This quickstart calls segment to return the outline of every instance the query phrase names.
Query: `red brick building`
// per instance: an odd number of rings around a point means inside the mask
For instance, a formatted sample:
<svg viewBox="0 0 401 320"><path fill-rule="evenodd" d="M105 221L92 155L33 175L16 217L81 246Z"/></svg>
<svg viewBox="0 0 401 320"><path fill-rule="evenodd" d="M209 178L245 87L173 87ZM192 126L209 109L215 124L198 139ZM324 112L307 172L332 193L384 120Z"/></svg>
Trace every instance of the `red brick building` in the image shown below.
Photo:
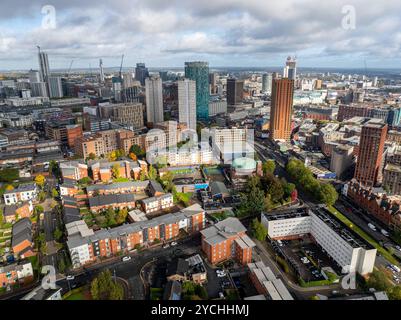
<svg viewBox="0 0 401 320"><path fill-rule="evenodd" d="M228 218L224 220L202 231L201 230L202 240L202 248L211 264L216 264L230 259L234 259L244 265L252 261L252 249L255 245L251 239L246 234L246 229L237 218Z"/></svg>
<svg viewBox="0 0 401 320"><path fill-rule="evenodd" d="M401 201L399 197L394 197L388 196L384 194L382 195L376 194L369 188L364 187L359 183L357 181L353 180L346 186L347 190L347 196L355 203L368 212L373 215L382 222L393 230L401 231Z"/></svg>
<svg viewBox="0 0 401 320"><path fill-rule="evenodd" d="M386 138L388 126L382 120L376 119L372 119L362 126L359 149L354 178L366 186L374 186L382 179L382 173L384 146Z"/></svg>

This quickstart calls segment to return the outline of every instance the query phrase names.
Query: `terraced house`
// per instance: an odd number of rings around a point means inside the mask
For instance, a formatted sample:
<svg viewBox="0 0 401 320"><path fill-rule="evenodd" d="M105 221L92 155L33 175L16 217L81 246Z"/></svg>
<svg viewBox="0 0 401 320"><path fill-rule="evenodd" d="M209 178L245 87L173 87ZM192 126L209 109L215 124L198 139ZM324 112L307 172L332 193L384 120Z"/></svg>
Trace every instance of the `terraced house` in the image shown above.
<svg viewBox="0 0 401 320"><path fill-rule="evenodd" d="M205 226L205 212L197 203L176 213L168 214L161 216L151 220L142 221L130 224L125 224L112 229L102 229L95 232L87 227L84 221L76 221L66 225L68 236L67 244L69 249L73 267L77 268L95 261L101 257L109 257L117 254L121 252L128 252L138 247L146 247L157 241L168 241L177 237L181 231L192 233L202 230Z"/></svg>
<svg viewBox="0 0 401 320"><path fill-rule="evenodd" d="M3 197L4 197L4 201L6 205L11 205L20 202L32 200L36 200L37 194L37 188L35 183L31 183L33 184L28 184L20 185L16 188L12 190L9 190L5 191Z"/></svg>

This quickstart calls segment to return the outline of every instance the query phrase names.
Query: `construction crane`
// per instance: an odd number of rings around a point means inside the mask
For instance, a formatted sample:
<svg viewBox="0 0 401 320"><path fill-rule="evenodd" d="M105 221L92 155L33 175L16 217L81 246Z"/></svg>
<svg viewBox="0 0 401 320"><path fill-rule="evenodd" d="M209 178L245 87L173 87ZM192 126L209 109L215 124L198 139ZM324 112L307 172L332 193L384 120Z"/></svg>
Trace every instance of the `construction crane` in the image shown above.
<svg viewBox="0 0 401 320"><path fill-rule="evenodd" d="M73 63L74 63L74 60L72 60L69 66L69 67L66 77L67 75L67 79L69 77Z"/></svg>
<svg viewBox="0 0 401 320"><path fill-rule="evenodd" d="M124 56L124 54L123 54L121 59L121 63L120 67L119 74L120 79L122 79L122 71Z"/></svg>

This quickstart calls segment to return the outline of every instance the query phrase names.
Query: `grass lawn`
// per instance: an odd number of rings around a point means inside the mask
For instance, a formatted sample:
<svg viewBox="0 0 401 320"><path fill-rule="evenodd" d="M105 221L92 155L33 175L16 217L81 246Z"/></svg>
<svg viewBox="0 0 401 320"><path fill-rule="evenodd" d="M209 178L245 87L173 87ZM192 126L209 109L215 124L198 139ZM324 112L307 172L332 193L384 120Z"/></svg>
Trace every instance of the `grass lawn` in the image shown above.
<svg viewBox="0 0 401 320"><path fill-rule="evenodd" d="M92 300L89 288L88 286L84 286L86 287L81 287L73 290L65 295L63 298L63 300Z"/></svg>
<svg viewBox="0 0 401 320"><path fill-rule="evenodd" d="M236 216L230 211L221 211L223 212L218 212L211 214L212 217L219 221L221 221L229 217L231 217Z"/></svg>
<svg viewBox="0 0 401 320"><path fill-rule="evenodd" d="M328 208L330 212L351 229L377 249L378 252L386 259L391 263L397 265L398 265L398 261L384 248L377 242L361 229L350 221L350 220L333 207L329 206Z"/></svg>

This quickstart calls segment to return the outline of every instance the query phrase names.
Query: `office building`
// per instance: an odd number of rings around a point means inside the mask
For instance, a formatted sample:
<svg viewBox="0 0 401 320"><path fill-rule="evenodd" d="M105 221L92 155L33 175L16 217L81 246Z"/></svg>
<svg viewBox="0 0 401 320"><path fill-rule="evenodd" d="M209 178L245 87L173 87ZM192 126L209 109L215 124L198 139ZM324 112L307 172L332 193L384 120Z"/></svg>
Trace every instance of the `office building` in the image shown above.
<svg viewBox="0 0 401 320"><path fill-rule="evenodd" d="M262 75L262 93L271 92L272 88L272 74L268 73L266 73Z"/></svg>
<svg viewBox="0 0 401 320"><path fill-rule="evenodd" d="M376 119L372 119L363 125L360 138L359 149L354 178L364 185L372 187L378 184L376 183L381 182L382 175L381 171L383 163L382 164L384 150L384 146L386 138L388 126L382 120Z"/></svg>
<svg viewBox="0 0 401 320"><path fill-rule="evenodd" d="M149 77L149 73L144 63L138 63L136 64L135 75L135 79L140 82L143 87L145 84L145 79Z"/></svg>
<svg viewBox="0 0 401 320"><path fill-rule="evenodd" d="M188 129L194 130L196 133L196 82L188 79L178 80L178 98L179 120L180 123L185 123Z"/></svg>
<svg viewBox="0 0 401 320"><path fill-rule="evenodd" d="M270 138L273 140L290 140L291 130L291 122L293 102L294 84L294 80L288 79L274 79L272 85L271 104L270 127Z"/></svg>
<svg viewBox="0 0 401 320"><path fill-rule="evenodd" d="M244 81L232 78L228 79L227 80L227 101L228 105L235 105L241 103L243 99L243 93Z"/></svg>
<svg viewBox="0 0 401 320"><path fill-rule="evenodd" d="M209 66L207 62L196 62L185 62L185 78L196 81L196 115L198 120L208 121L209 117L208 107L209 99Z"/></svg>
<svg viewBox="0 0 401 320"><path fill-rule="evenodd" d="M146 105L147 123L153 124L164 121L163 100L163 96L162 81L159 76L153 76L150 78L146 78L145 82L146 92Z"/></svg>
<svg viewBox="0 0 401 320"><path fill-rule="evenodd" d="M286 61L286 65L284 69L283 76L283 78L287 78L291 80L296 80L296 61L295 57L291 57L289 56Z"/></svg>

